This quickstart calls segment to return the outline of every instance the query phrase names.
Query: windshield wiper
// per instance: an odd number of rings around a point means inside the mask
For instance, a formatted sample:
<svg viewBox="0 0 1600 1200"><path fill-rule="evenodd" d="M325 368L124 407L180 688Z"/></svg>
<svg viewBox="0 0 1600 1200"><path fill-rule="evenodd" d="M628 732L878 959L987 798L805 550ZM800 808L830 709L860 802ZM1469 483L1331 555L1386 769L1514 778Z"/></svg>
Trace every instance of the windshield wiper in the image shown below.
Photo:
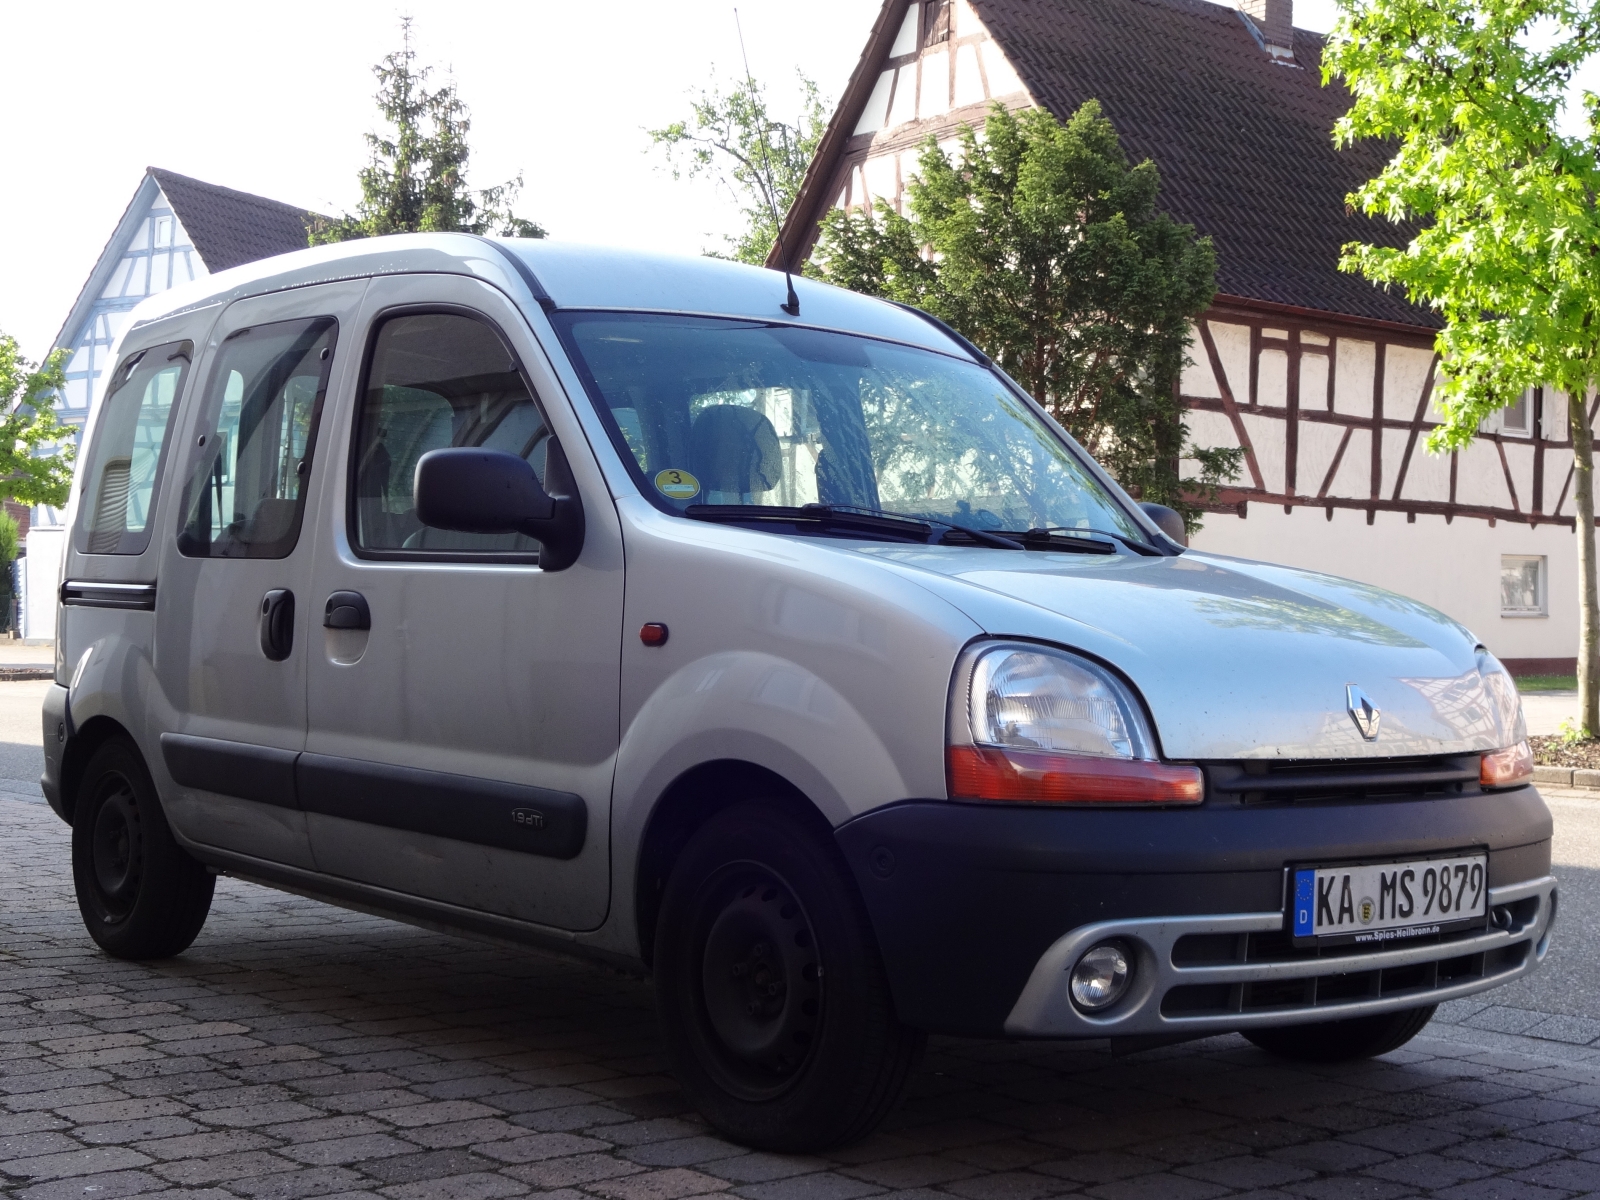
<svg viewBox="0 0 1600 1200"><path fill-rule="evenodd" d="M959 531L980 544L998 548L1024 550L1025 546L1012 538L933 517L916 516L859 506L813 504L801 506L722 505L697 504L684 509L684 515L694 519L731 522L750 521L815 523L824 528L835 528L913 540L927 544L936 528Z"/></svg>
<svg viewBox="0 0 1600 1200"><path fill-rule="evenodd" d="M697 504L687 506L683 515L700 520L734 522L747 521L793 523L814 523L821 526L882 535L925 543L933 532L932 526L923 521L890 513L863 512L859 513L816 504L802 506L728 505Z"/></svg>
<svg viewBox="0 0 1600 1200"><path fill-rule="evenodd" d="M1162 551L1149 543L1120 534L1096 528L1074 527L1036 527L1025 531L1021 535L1025 541L1041 541L1050 542L1056 534L1081 534L1114 539L1142 555L1160 555ZM1091 539L1082 539L1087 543Z"/></svg>
<svg viewBox="0 0 1600 1200"><path fill-rule="evenodd" d="M921 515L915 517L865 507L832 505L806 505L806 509L824 509L831 513L850 515L859 514L869 518L892 519L939 527L964 534L980 544L995 548L1022 550L1026 547L1014 539L1002 534L949 521L943 518Z"/></svg>

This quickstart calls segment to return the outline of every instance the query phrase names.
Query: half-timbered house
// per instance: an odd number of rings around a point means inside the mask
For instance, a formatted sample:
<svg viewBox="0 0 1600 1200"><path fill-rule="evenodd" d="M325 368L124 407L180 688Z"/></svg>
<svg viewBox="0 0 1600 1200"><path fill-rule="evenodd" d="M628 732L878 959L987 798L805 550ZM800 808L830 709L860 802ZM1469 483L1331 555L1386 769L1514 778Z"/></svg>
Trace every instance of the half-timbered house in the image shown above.
<svg viewBox="0 0 1600 1200"><path fill-rule="evenodd" d="M1215 241L1220 294L1198 321L1180 388L1196 444L1243 447L1244 470L1208 516L1195 544L1212 551L1295 564L1381 585L1438 607L1470 627L1517 671L1572 669L1577 637L1571 450L1563 397L1535 390L1495 418L1468 450L1446 456L1428 454L1424 442L1436 421L1434 315L1337 268L1341 245L1356 240L1396 242L1402 232L1354 213L1345 198L1385 162L1381 146L1335 149L1330 131L1350 101L1342 88L1321 86L1321 36L1293 27L1291 0L1242 0L1238 6L1195 0L886 0L784 227L781 243L795 268L810 254L824 213L884 201L901 210L919 153L930 137L951 149L962 124L980 126L990 105L1041 106L1064 120L1089 98L1098 99L1133 160L1153 159L1161 171L1163 208Z"/></svg>
<svg viewBox="0 0 1600 1200"><path fill-rule="evenodd" d="M67 350L66 387L57 400L58 416L82 434L111 366L110 351L135 306L146 297L215 272L307 246L308 224L315 214L260 196L212 184L152 166L147 169L66 317L52 350ZM21 630L28 639L54 637L54 598L62 537L61 512L47 507L33 509L31 526L26 522L21 594Z"/></svg>

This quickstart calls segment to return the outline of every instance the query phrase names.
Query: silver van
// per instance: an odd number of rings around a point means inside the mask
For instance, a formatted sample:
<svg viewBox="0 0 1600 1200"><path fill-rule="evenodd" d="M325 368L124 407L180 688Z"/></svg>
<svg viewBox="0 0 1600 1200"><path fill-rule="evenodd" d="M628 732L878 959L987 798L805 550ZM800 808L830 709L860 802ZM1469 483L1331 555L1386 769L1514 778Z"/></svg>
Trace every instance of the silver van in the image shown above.
<svg viewBox="0 0 1600 1200"><path fill-rule="evenodd" d="M927 1034L1115 1040L1134 1048L1235 1031L1279 1056L1330 1061L1385 1053L1418 1033L1439 1003L1525 977L1545 955L1556 902L1549 813L1534 788L1519 698L1505 670L1468 631L1428 607L1356 582L1188 550L1171 511L1139 506L979 350L926 314L820 285L720 261L451 234L387 238L308 250L219 274L143 302L123 337L80 464L63 575L56 683L45 704L46 798L72 829L73 877L88 933L111 955L135 960L179 954L202 929L218 873L459 933L578 954L653 974L667 1049L685 1092L719 1131L753 1146L807 1150L859 1138L897 1101Z"/></svg>

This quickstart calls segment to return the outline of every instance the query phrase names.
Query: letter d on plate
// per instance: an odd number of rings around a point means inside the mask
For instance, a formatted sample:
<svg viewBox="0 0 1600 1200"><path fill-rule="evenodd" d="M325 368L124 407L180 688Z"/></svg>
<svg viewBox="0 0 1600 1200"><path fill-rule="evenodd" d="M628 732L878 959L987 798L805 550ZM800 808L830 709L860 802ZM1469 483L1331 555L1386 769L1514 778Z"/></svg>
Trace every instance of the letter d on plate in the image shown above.
<svg viewBox="0 0 1600 1200"><path fill-rule="evenodd" d="M1314 932L1314 898L1315 872L1311 870L1302 870L1295 873L1293 928L1294 937L1312 936Z"/></svg>

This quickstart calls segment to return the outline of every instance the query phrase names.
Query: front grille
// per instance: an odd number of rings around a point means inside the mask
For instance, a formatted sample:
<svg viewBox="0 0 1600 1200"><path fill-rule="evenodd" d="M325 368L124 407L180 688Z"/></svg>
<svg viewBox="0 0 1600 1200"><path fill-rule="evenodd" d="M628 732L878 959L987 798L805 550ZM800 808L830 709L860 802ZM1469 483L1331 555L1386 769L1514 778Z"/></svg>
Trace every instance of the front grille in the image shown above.
<svg viewBox="0 0 1600 1200"><path fill-rule="evenodd" d="M1185 934L1172 945L1171 962L1178 968L1211 967L1320 960L1332 960L1369 955L1375 951L1373 945L1356 943L1295 945L1292 935L1282 929L1262 932ZM1490 927L1519 934L1538 918L1539 897L1531 896L1494 906L1490 915ZM1482 936L1483 927L1474 926L1405 940L1390 947L1407 949L1432 945L1443 947Z"/></svg>
<svg viewBox="0 0 1600 1200"><path fill-rule="evenodd" d="M1164 1016L1191 1016L1297 1010L1412 994L1426 1001L1427 993L1471 980L1487 980L1519 970L1533 951L1532 941L1524 940L1485 951L1451 955L1450 944L1474 941L1484 935L1481 926L1406 941L1405 950L1431 945L1438 946L1439 959L1364 970L1340 970L1340 961L1372 956L1372 947L1357 944L1296 946L1292 937L1284 931L1185 934L1171 946L1171 964L1178 968L1229 967L1316 961L1328 964L1325 974L1174 986L1165 991L1160 1008ZM1536 894L1491 907L1490 927L1518 936L1539 920L1541 900Z"/></svg>
<svg viewBox="0 0 1600 1200"><path fill-rule="evenodd" d="M1359 1000L1414 996L1425 1003L1429 992L1474 980L1484 980L1511 973L1522 966L1533 949L1531 942L1522 941L1488 951L1434 961L1379 969L1294 978L1225 983L1181 985L1168 989L1159 1008L1164 1017L1186 1017L1246 1013L1295 1011L1344 1004Z"/></svg>
<svg viewBox="0 0 1600 1200"><path fill-rule="evenodd" d="M1316 802L1364 801L1437 798L1461 795L1479 791L1480 755L1471 754L1372 760L1245 760L1202 764L1207 779L1208 797L1215 802L1253 805Z"/></svg>

